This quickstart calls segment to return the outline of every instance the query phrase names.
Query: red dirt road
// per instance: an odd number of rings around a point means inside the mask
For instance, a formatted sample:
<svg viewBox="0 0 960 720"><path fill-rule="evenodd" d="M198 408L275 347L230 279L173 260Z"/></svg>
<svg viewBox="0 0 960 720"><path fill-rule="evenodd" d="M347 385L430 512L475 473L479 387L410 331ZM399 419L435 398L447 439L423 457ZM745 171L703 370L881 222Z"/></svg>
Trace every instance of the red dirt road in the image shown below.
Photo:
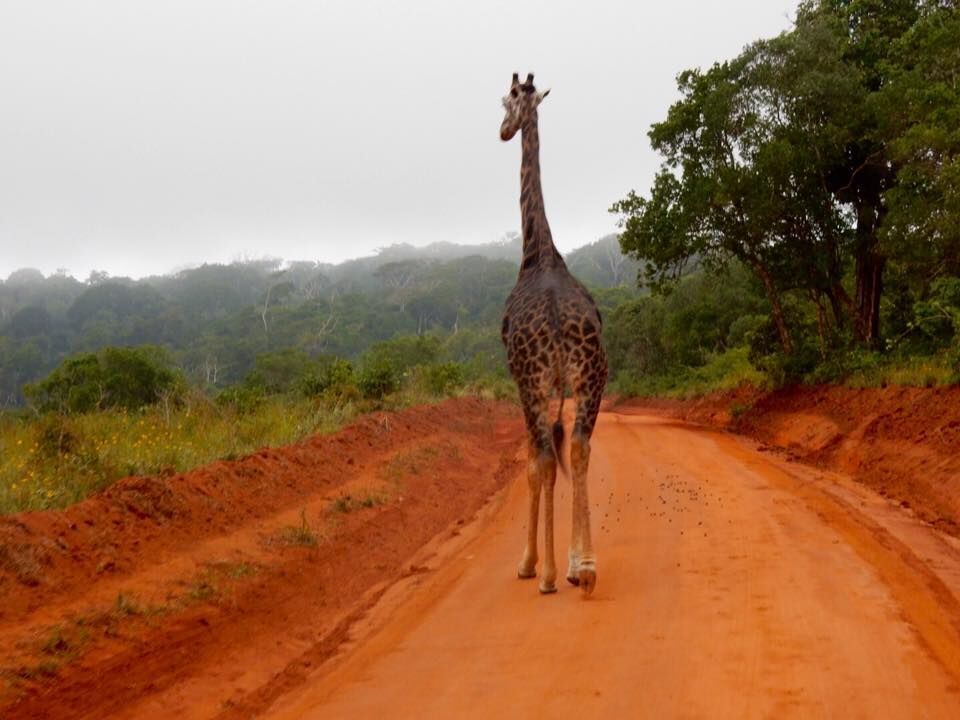
<svg viewBox="0 0 960 720"><path fill-rule="evenodd" d="M274 706L265 716L281 720L297 718L682 717L850 717L955 718L960 716L960 553L955 543L853 483L771 457L738 438L652 417L605 413L595 436L590 482L598 561L598 588L585 602L571 586L548 598L539 596L535 582L517 580L513 573L522 548L525 484L517 478L490 519L478 523L469 542L436 561L417 587L404 589L367 623L354 647ZM562 485L560 532L568 537L569 488Z"/></svg>
<svg viewBox="0 0 960 720"><path fill-rule="evenodd" d="M366 419L339 433L173 478L128 484L63 512L0 521L0 585L6 604L0 616L0 718L433 718L960 717L960 542L847 477L788 461L749 440L653 415L637 407L602 413L593 444L590 486L599 585L589 600L564 582L555 596L539 596L536 583L514 577L525 534L526 499L519 411L510 405L461 400ZM563 573L570 518L569 482L558 480L558 562ZM298 547L281 539L305 516L321 536L316 547ZM337 505L346 496L358 500L381 492L376 505Z"/></svg>

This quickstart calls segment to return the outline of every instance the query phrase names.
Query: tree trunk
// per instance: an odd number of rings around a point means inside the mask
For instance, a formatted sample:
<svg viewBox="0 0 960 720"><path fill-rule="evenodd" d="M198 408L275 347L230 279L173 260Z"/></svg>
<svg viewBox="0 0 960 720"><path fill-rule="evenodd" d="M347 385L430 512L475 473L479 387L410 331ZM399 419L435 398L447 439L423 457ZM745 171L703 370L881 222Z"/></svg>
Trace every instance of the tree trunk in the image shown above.
<svg viewBox="0 0 960 720"><path fill-rule="evenodd" d="M853 317L854 313L854 309L853 302L846 291L842 284L836 282L827 293L836 326L840 328L846 327L847 319Z"/></svg>
<svg viewBox="0 0 960 720"><path fill-rule="evenodd" d="M771 305L771 315L777 329L778 335L784 354L788 356L794 354L794 348L780 300L779 293L767 268L758 260L750 259L750 265L762 281L767 297Z"/></svg>
<svg viewBox="0 0 960 720"><path fill-rule="evenodd" d="M855 319L854 325L858 340L865 345L876 346L879 341L880 302L882 291L882 277L886 259L877 250L877 240L876 233L883 214L882 206L863 203L857 209L855 281L856 280L854 305Z"/></svg>
<svg viewBox="0 0 960 720"><path fill-rule="evenodd" d="M810 296L816 308L817 317L818 342L821 359L826 360L827 356L827 342L826 333L828 324L826 310L823 304L822 297L818 291L810 290Z"/></svg>
<svg viewBox="0 0 960 720"><path fill-rule="evenodd" d="M873 251L867 251L862 254L858 253L856 264L856 305L858 337L865 345L876 346L879 341L880 302L882 290L882 276L886 258Z"/></svg>

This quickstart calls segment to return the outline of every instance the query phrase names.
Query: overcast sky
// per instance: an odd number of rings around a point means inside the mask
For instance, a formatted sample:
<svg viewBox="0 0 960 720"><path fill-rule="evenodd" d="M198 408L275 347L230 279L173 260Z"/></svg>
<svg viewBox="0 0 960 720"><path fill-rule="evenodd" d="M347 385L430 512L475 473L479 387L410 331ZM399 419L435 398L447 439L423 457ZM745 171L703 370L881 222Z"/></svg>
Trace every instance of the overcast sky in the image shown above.
<svg viewBox="0 0 960 720"><path fill-rule="evenodd" d="M490 242L519 227L519 141L500 143L501 99L513 72L535 72L538 87L553 89L540 112L542 173L547 212L557 244L564 252L616 230L607 208L632 188L645 190L659 162L645 134L676 97L675 76L681 70L732 57L747 43L788 29L797 0L671 0L659 2L481 1L167 0L1 0L0 5L0 279L19 267L64 268L82 280L93 269L137 277L207 262L229 262L243 257L341 261L396 242Z"/></svg>

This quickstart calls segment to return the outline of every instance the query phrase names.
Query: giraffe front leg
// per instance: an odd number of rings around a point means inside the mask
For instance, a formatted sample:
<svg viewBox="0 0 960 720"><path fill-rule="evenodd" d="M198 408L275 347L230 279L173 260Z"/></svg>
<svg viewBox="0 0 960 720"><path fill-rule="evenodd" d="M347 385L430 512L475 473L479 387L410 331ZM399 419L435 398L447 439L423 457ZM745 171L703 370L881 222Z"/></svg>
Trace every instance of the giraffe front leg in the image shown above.
<svg viewBox="0 0 960 720"><path fill-rule="evenodd" d="M528 479L529 495L528 508L527 539L522 559L518 568L518 576L522 579L536 578L536 566L537 560L539 504L542 478L538 466L535 451L531 449L528 464Z"/></svg>

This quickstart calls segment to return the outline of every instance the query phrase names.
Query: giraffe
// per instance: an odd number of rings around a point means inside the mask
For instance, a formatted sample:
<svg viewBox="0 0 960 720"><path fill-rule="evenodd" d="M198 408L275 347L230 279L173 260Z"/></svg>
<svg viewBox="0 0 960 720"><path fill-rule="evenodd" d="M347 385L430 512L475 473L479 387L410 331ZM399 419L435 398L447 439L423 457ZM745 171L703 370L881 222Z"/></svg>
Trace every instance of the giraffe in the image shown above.
<svg viewBox="0 0 960 720"><path fill-rule="evenodd" d="M589 597L596 585L596 561L591 540L587 480L591 438L607 378L607 362L601 339L602 318L588 290L572 276L554 245L544 209L539 160L538 107L550 91L536 92L531 73L523 84L515 72L508 94L502 99L506 114L500 130L501 141L509 141L520 130L522 139L521 184L520 200L522 223L523 250L518 279L507 300L502 323L502 339L506 349L509 369L518 387L528 435L528 461L529 511L526 545L517 571L520 578L536 578L539 504L542 490L544 502L544 561L538 590L545 594L556 592L556 568L554 552L554 490L557 468L567 471L561 455L564 433L562 414L565 387L574 395L575 417L570 442L573 495L572 537L568 555L567 580ZM551 424L549 402L554 391L560 396L560 410Z"/></svg>

